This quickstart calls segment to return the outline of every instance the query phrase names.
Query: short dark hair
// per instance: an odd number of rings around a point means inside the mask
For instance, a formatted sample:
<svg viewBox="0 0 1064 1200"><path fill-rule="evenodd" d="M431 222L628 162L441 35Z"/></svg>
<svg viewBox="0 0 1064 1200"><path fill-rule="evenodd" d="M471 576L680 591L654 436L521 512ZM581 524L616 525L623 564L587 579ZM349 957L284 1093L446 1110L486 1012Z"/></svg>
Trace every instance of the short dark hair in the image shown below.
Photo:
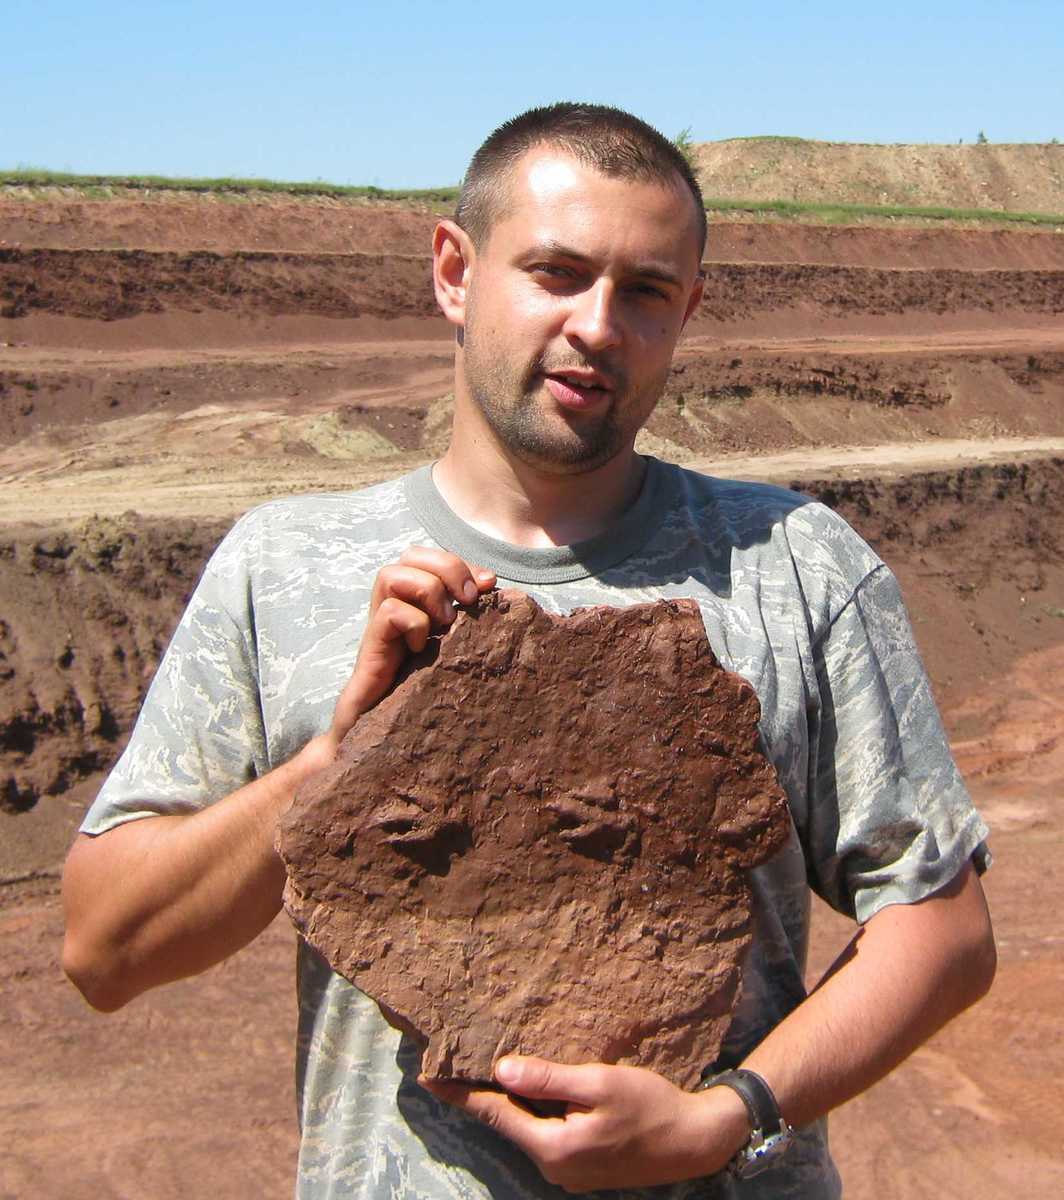
<svg viewBox="0 0 1064 1200"><path fill-rule="evenodd" d="M492 132L476 152L465 175L456 208L455 221L479 244L485 239L504 201L510 175L519 160L530 150L541 145L555 146L605 175L675 185L680 181L689 189L696 208L701 258L706 242L706 217L701 189L688 162L677 146L650 125L628 112L609 106L561 101L549 106L533 108L507 121Z"/></svg>

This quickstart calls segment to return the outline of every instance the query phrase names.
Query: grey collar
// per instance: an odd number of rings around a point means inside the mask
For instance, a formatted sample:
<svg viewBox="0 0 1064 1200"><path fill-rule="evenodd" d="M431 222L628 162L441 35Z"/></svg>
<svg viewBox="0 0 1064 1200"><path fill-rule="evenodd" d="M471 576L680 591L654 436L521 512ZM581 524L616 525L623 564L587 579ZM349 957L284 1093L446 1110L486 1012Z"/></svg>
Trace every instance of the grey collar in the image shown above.
<svg viewBox="0 0 1064 1200"><path fill-rule="evenodd" d="M673 500L672 475L660 460L646 455L647 471L637 498L609 529L594 537L568 546L532 548L514 546L486 535L457 516L444 500L432 478L432 466L424 466L405 478L406 499L417 518L436 543L474 565L486 567L507 581L531 584L545 584L570 582L598 575L622 562L642 547L658 529Z"/></svg>

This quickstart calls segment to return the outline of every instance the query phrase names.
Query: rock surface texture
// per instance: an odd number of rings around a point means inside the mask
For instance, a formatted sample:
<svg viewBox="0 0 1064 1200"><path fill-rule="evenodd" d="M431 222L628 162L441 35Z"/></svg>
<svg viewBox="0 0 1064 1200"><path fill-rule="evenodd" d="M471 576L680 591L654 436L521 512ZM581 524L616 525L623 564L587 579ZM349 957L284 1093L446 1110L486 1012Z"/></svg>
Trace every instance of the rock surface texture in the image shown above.
<svg viewBox="0 0 1064 1200"><path fill-rule="evenodd" d="M413 670L345 738L335 763L301 790L278 831L278 846L289 870L284 905L305 937L340 973L379 1002L390 1019L425 1046L423 1068L427 1076L489 1081L494 1061L507 1051L571 1062L602 1061L645 1066L689 1087L717 1056L739 990L741 959L751 937L750 895L744 872L772 855L786 839L789 821L784 795L758 744L759 703L750 684L720 667L710 649L699 610L691 600L579 611L566 618L551 616L520 592L504 590L461 612L450 630L412 663Z"/></svg>

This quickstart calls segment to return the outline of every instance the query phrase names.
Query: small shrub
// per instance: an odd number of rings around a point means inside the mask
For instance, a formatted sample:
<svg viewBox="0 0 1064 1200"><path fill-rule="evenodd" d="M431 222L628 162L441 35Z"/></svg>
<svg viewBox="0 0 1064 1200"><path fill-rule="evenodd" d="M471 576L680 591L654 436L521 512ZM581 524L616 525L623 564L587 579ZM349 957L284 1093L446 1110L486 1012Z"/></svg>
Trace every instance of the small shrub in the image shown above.
<svg viewBox="0 0 1064 1200"><path fill-rule="evenodd" d="M673 140L675 145L693 171L697 169L694 145L690 125L679 132Z"/></svg>

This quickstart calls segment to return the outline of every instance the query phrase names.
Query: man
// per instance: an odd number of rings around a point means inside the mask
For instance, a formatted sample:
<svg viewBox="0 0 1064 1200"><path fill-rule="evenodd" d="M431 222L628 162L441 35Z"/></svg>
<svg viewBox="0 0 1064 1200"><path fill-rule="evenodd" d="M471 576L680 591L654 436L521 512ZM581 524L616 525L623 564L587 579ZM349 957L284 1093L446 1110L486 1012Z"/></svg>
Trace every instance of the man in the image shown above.
<svg viewBox="0 0 1064 1200"><path fill-rule="evenodd" d="M66 970L95 1006L112 1010L147 988L206 968L250 941L278 912L284 874L272 846L276 821L298 786L330 761L343 734L387 691L403 658L497 580L523 588L553 610L681 596L698 600L716 656L755 685L762 704L761 738L786 790L795 829L788 847L754 874L756 941L745 967L743 996L717 1070L741 1065L761 1078L772 1122L749 1112L738 1081L687 1094L648 1070L506 1057L496 1067L500 1092L417 1082L418 1051L384 1022L374 1005L301 944L299 1066L302 1130L300 1196L534 1196L676 1183L675 1196L828 1198L839 1193L820 1118L880 1077L990 985L995 953L976 868L985 866L984 828L957 778L890 572L835 514L794 493L708 479L635 454L633 440L661 395L676 341L700 299L705 220L698 187L682 157L657 133L624 112L563 104L518 117L491 136L470 165L455 220L441 222L434 237L435 295L457 332L454 428L449 450L434 467L360 493L272 502L243 518L213 557L155 680L129 748L88 816L66 867ZM862 923L852 943L810 997L802 986L811 886ZM789 1147L754 1178L741 1179L762 1133ZM536 1116L527 1099L567 1102L565 1117Z"/></svg>

